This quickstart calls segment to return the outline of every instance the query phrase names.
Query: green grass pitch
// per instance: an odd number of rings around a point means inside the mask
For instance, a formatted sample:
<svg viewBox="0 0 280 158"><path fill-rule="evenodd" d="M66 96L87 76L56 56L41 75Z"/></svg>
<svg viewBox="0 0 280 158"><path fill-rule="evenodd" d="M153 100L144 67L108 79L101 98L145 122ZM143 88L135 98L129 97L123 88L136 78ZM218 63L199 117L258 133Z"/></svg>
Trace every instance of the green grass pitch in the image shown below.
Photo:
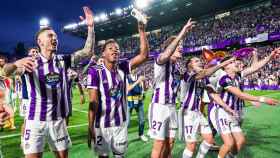
<svg viewBox="0 0 280 158"><path fill-rule="evenodd" d="M246 116L243 127L242 127L247 139L247 143L239 155L240 158L280 158L280 116L280 107L270 107L265 105L258 108L250 106L246 106L245 111ZM73 146L72 147L69 152L69 158L93 158L94 152L87 148L87 114L88 104L80 105L79 102L79 96L76 89L74 92L73 106L74 104L73 115L70 121L70 126L69 131ZM20 158L24 157L20 146L20 124L22 123L22 119L17 114L16 121L17 129L14 131L5 130L0 133L0 143L2 152L5 158ZM134 111L132 118L131 125L129 129L129 145L126 157L131 158L148 158L150 154L152 146L152 142L151 138L146 144L138 140L138 134L137 117ZM280 100L280 91L252 91L249 93L256 95L260 95L272 97ZM173 150L173 158L180 158L184 147L184 143L177 141ZM147 117L147 110L150 102L151 94L152 93L148 92L145 101L145 112ZM49 151L47 144L45 148L44 158L51 158L55 156ZM215 152L209 152L206 158L217 158L217 153ZM216 142L221 143L221 141L218 137ZM148 126L147 120L145 125L147 130Z"/></svg>

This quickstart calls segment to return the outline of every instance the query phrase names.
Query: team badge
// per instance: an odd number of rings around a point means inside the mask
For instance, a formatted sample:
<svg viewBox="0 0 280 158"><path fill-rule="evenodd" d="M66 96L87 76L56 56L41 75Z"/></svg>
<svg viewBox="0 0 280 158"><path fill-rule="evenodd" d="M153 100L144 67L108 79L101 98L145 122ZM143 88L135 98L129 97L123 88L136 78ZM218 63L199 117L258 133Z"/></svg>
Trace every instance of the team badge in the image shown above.
<svg viewBox="0 0 280 158"><path fill-rule="evenodd" d="M122 96L122 92L120 87L116 85L114 85L110 90L109 92L111 97L115 100L120 100Z"/></svg>
<svg viewBox="0 0 280 158"><path fill-rule="evenodd" d="M236 86L235 82L233 82L235 81L229 78L226 78L226 83L228 83L228 85L232 86Z"/></svg>

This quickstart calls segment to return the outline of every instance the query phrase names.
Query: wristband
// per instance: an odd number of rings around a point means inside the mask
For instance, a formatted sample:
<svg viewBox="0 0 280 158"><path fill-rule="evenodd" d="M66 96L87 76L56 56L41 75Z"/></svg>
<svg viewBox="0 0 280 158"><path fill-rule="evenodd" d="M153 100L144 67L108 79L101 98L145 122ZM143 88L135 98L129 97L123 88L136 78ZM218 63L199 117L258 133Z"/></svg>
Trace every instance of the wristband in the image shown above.
<svg viewBox="0 0 280 158"><path fill-rule="evenodd" d="M265 101L265 97L261 97L259 98L259 102L260 102L264 103Z"/></svg>

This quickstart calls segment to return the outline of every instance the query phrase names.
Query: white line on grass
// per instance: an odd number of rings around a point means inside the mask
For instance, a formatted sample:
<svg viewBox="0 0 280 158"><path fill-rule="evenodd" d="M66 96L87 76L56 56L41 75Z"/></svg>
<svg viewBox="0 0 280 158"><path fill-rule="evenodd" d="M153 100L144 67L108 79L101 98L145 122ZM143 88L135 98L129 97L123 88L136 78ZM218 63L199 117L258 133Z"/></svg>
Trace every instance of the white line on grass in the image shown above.
<svg viewBox="0 0 280 158"><path fill-rule="evenodd" d="M10 138L15 137L21 136L21 134L19 133L15 134L13 134L2 136L0 136L0 139ZM75 125L69 126L67 127L68 129L73 128L82 127L83 126L87 126L88 125L86 122L85 124Z"/></svg>
<svg viewBox="0 0 280 158"><path fill-rule="evenodd" d="M89 113L87 111L76 109L78 108L71 108L75 111L77 111L83 113Z"/></svg>

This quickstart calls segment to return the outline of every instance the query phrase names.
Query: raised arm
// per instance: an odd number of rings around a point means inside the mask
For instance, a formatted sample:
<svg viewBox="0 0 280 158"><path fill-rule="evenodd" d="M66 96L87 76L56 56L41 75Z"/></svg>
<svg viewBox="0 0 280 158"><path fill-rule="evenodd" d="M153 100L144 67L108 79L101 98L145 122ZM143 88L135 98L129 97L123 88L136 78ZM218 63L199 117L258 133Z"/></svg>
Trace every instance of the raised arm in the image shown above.
<svg viewBox="0 0 280 158"><path fill-rule="evenodd" d="M91 58L93 54L94 50L95 40L94 23L94 19L93 12L87 7L83 7L84 12L85 16L85 19L81 16L80 15L81 20L85 20L87 25L88 26L88 30L86 42L83 49L77 51L72 54L72 60L74 64L75 65L81 61L82 60Z"/></svg>
<svg viewBox="0 0 280 158"><path fill-rule="evenodd" d="M197 79L201 79L207 76L210 76L215 72L225 66L229 64L235 60L235 58L230 58L232 59L229 59L225 61L220 64L217 65L206 69L204 69L197 74L195 78Z"/></svg>
<svg viewBox="0 0 280 158"><path fill-rule="evenodd" d="M251 64L256 64L258 61L258 56L256 48L252 53L252 60Z"/></svg>
<svg viewBox="0 0 280 158"><path fill-rule="evenodd" d="M142 23L138 22L138 27L140 38L140 53L136 56L130 60L130 64L132 69L136 68L138 66L143 63L148 59L149 45L146 34L145 29L146 26Z"/></svg>
<svg viewBox="0 0 280 158"><path fill-rule="evenodd" d="M157 59L158 64L163 64L167 62L175 51L179 43L186 35L186 33L190 31L194 26L195 22L190 19L189 19L187 23L176 37L171 43L164 51L164 52L159 55L158 60Z"/></svg>
<svg viewBox="0 0 280 158"><path fill-rule="evenodd" d="M269 55L263 59L257 62L252 63L252 65L251 66L247 68L242 71L243 76L247 76L257 71L263 67L275 57L273 56L275 56L280 53L280 48L276 48L278 49L273 50L270 55Z"/></svg>

